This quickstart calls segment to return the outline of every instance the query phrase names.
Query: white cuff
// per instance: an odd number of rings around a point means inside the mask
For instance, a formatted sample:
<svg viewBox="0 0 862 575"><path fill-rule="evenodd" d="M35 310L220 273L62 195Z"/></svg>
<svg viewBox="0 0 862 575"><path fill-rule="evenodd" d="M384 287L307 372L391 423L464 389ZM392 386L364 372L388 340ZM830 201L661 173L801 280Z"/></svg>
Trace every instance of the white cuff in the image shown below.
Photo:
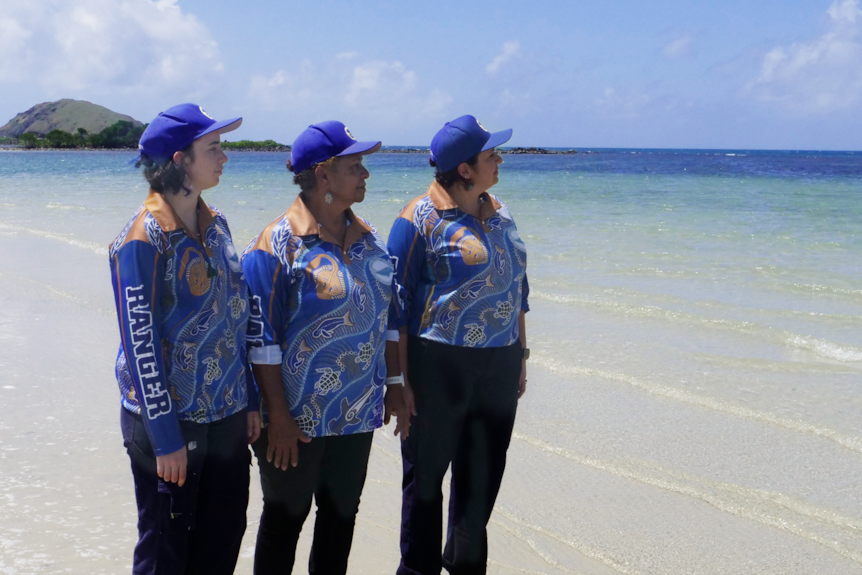
<svg viewBox="0 0 862 575"><path fill-rule="evenodd" d="M396 342L400 341L400 334L398 330L386 330L384 333L384 337L386 341L392 341Z"/></svg>
<svg viewBox="0 0 862 575"><path fill-rule="evenodd" d="M282 351L279 345L267 345L269 346L256 347L252 347L249 353L249 360L252 364L271 365L278 365L282 363Z"/></svg>
<svg viewBox="0 0 862 575"><path fill-rule="evenodd" d="M397 376L387 377L385 380L385 385L389 386L390 385L399 385L403 386L405 383L405 379L403 373Z"/></svg>

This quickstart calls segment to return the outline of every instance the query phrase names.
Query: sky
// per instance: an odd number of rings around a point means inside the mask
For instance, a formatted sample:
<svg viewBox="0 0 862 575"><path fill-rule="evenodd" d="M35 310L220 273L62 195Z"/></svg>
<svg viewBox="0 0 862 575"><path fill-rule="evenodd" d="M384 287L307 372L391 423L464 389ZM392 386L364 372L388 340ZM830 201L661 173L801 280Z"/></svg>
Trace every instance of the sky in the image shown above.
<svg viewBox="0 0 862 575"><path fill-rule="evenodd" d="M0 0L0 124L38 103L65 98L85 99L146 122L171 105L194 101L216 119L243 116L243 127L227 139L273 139L288 144L309 124L331 119L342 120L359 139L381 139L385 144L426 146L443 123L469 112L490 130L515 129L510 145L583 148L616 147L671 148L862 150L862 8L857 0L591 1L498 0L414 2L317 0L305 3L279 0Z"/></svg>

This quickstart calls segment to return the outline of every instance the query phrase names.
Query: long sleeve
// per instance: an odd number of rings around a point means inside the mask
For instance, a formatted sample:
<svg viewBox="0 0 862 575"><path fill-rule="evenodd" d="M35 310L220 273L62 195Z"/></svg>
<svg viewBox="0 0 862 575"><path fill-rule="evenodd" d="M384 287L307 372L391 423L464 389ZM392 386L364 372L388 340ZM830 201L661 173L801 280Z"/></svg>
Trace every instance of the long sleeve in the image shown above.
<svg viewBox="0 0 862 575"><path fill-rule="evenodd" d="M284 270L280 261L273 255L263 250L255 249L244 255L242 262L243 270L250 289L251 314L248 325L247 340L249 347L249 363L277 365L282 362L282 345L288 317L287 301L291 280L289 270Z"/></svg>
<svg viewBox="0 0 862 575"><path fill-rule="evenodd" d="M425 239L411 221L399 216L394 223L388 239L387 249L395 266L395 283L400 286L399 293L402 297L394 298L390 308L389 321L390 329L399 329L407 325L413 297L421 274L421 270L426 264L426 258Z"/></svg>
<svg viewBox="0 0 862 575"><path fill-rule="evenodd" d="M158 279L160 254L151 244L141 241L130 241L117 251L112 261L113 285L122 344L143 421L156 455L165 455L183 448L184 440L170 393L163 358L163 345L158 323Z"/></svg>
<svg viewBox="0 0 862 575"><path fill-rule="evenodd" d="M530 289L527 275L525 272L522 282L522 292L521 309L525 312L529 312L530 310L528 299Z"/></svg>

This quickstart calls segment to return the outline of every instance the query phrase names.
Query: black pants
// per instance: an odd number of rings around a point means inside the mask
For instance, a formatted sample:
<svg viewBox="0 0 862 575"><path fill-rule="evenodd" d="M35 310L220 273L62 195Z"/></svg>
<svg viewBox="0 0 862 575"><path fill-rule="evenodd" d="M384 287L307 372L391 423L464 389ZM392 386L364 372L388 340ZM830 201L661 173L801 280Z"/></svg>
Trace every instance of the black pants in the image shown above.
<svg viewBox="0 0 862 575"><path fill-rule="evenodd" d="M486 530L501 483L517 407L518 385L521 368L522 349L519 342L507 347L474 349L443 344L411 336L408 343L408 373L415 396L418 415L411 420L410 435L402 443L403 477L401 540L401 563L397 571L398 575L438 575L444 565L451 574L486 573L487 537ZM452 468L448 527L445 548L441 558L442 510L442 481L451 462Z"/></svg>
<svg viewBox="0 0 862 575"><path fill-rule="evenodd" d="M182 487L162 481L157 475L155 456L140 416L121 408L121 424L125 446L130 457L137 503L139 540L134 550L133 575L192 574L233 574L246 526L246 512L248 501L250 455L247 443L247 419L246 410L209 424L180 423L188 453L186 481Z"/></svg>
<svg viewBox="0 0 862 575"><path fill-rule="evenodd" d="M346 571L361 494L364 484L373 436L371 432L329 437L313 438L310 443L299 443L298 465L283 471L266 460L268 444L268 432L265 428L253 446L261 472L261 483L264 502L257 539L254 564L254 575L291 574L295 559L296 544L304 522L310 510L313 497L318 507L309 562L309 573L313 575L344 575Z"/></svg>

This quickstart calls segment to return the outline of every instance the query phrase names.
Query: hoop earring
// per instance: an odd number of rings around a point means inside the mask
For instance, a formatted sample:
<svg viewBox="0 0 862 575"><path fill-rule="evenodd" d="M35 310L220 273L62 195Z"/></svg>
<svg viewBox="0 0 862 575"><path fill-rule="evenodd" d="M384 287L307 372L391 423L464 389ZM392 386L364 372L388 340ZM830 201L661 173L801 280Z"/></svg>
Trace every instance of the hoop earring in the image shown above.
<svg viewBox="0 0 862 575"><path fill-rule="evenodd" d="M325 193L324 198L324 202L327 204L332 204L334 198L330 191Z"/></svg>

